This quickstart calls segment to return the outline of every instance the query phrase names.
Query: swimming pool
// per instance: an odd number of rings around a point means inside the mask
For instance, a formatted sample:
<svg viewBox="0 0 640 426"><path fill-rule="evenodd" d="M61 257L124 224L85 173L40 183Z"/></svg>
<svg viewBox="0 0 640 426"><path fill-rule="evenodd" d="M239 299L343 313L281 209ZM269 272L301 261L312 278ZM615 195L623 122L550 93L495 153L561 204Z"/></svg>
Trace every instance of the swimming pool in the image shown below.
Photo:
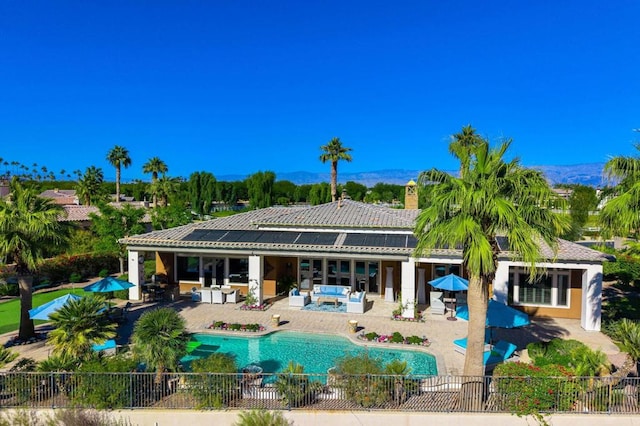
<svg viewBox="0 0 640 426"><path fill-rule="evenodd" d="M371 346L365 347L353 344L346 338L339 336L286 331L281 331L258 337L243 337L202 334L194 334L191 339L202 343L195 350L180 360L187 368L192 360L207 357L214 353L223 353L235 356L239 368L251 364L259 364L265 373L273 373L281 371L292 360L303 366L306 373L326 373L328 369L335 365L334 360L348 354L353 355L362 354L368 352L370 356L383 359L383 365L395 359L406 361L411 368L411 374L428 375L437 375L436 359L433 355L420 351L394 349Z"/></svg>

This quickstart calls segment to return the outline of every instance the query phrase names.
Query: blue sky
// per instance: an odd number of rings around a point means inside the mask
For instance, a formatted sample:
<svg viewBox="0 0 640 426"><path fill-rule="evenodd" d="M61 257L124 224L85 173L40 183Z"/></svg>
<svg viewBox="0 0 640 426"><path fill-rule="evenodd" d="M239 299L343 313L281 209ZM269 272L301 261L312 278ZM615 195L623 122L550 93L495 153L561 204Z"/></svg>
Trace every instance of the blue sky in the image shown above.
<svg viewBox="0 0 640 426"><path fill-rule="evenodd" d="M116 143L129 149L133 165L123 171L123 181L142 177L142 164L155 155L167 162L170 176L187 176L194 171L208 171L217 176L232 174L248 175L259 170L329 172L329 165L319 162L320 146L336 136L353 149L353 163L341 163L338 171L355 172L389 169L425 170L434 167L454 171L458 166L448 152L449 136L468 123L495 142L502 137L514 138L510 154L519 156L525 165L570 164L604 162L612 155L636 155L633 145L640 137L631 130L640 127L640 34L637 23L640 12L638 1L382 1L111 1L107 2L0 0L0 158L30 165L35 162L55 171L102 167L107 177L115 176L104 157Z"/></svg>

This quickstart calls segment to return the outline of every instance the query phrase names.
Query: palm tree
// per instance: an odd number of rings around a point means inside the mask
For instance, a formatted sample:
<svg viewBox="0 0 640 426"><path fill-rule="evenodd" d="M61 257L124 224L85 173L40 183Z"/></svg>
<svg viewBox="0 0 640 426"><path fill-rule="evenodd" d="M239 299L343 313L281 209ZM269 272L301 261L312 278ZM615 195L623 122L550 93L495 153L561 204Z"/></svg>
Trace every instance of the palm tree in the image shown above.
<svg viewBox="0 0 640 426"><path fill-rule="evenodd" d="M108 321L104 312L105 302L102 297L92 296L94 297L83 297L79 299L71 299L62 307L50 316L51 321L54 328L49 334L48 341L53 347L53 354L65 359L87 360L92 354L92 344L102 344L107 340L115 337L118 324Z"/></svg>
<svg viewBox="0 0 640 426"><path fill-rule="evenodd" d="M168 200L170 196L178 192L179 188L180 182L178 178L172 178L164 175L158 179L150 185L149 189L154 198L153 200L154 206L155 208L158 201L160 206L165 207L168 205Z"/></svg>
<svg viewBox="0 0 640 426"><path fill-rule="evenodd" d="M157 182L159 173L163 173L163 177L168 171L168 167L162 160L157 157L152 157L143 166L143 173L152 173L152 179L151 184L153 185ZM157 207L157 195L153 193L153 207Z"/></svg>
<svg viewBox="0 0 640 426"><path fill-rule="evenodd" d="M637 239L640 234L640 157L631 157L621 156L610 159L605 165L605 173L611 178L618 179L619 183L615 189L617 195L606 203L599 215L603 230L605 234L627 237L631 236ZM634 146L640 152L640 143Z"/></svg>
<svg viewBox="0 0 640 426"><path fill-rule="evenodd" d="M497 149L491 149L487 140L479 137L474 142L453 152L464 168L459 179L437 169L421 173L419 180L423 185L428 184L431 198L428 205L420 214L416 222L415 233L418 239L416 255L423 255L434 249L445 247L461 247L464 268L469 279L468 300L469 315L468 342L463 376L479 376L484 375L483 356L485 328L488 300L488 289L494 277L499 256L503 254L498 239L501 235L507 238L510 251L529 266L530 280L542 271L535 264L541 257L541 244L546 243L555 250L558 236L569 227L567 219L554 214L547 206L558 198L549 186L540 172L521 167L517 158L507 163L503 158L512 141L505 141ZM466 387L470 393L463 393L462 403L471 409L477 408L478 400L472 397L482 395L475 382Z"/></svg>
<svg viewBox="0 0 640 426"><path fill-rule="evenodd" d="M104 179L102 169L89 165L82 176L78 170L78 181L76 185L76 189L78 196L83 202L86 205L90 205L99 199L102 194L102 186Z"/></svg>
<svg viewBox="0 0 640 426"><path fill-rule="evenodd" d="M107 159L111 165L115 166L116 172L116 202L120 202L120 189L121 171L121 167L127 168L131 165L131 161L128 150L121 146L117 145L109 151L107 155Z"/></svg>
<svg viewBox="0 0 640 426"><path fill-rule="evenodd" d="M52 200L39 197L36 191L24 187L15 177L11 183L10 199L0 199L0 258L7 256L14 262L18 278L21 302L21 310L19 334L19 339L26 340L35 336L34 323L30 318L28 312L32 307L32 289L33 273L45 256L48 250L52 248L60 249L66 246L69 240L69 229L66 223L57 221L63 213L62 207L54 204Z"/></svg>
<svg viewBox="0 0 640 426"><path fill-rule="evenodd" d="M319 159L324 163L330 160L331 164L331 189L332 201L337 201L337 175L338 161L343 160L350 162L353 160L349 153L352 149L343 146L339 138L335 137L326 145L321 146L322 153Z"/></svg>
<svg viewBox="0 0 640 426"><path fill-rule="evenodd" d="M168 371L175 371L178 367L178 360L186 354L186 347L189 337L186 331L184 319L172 308L160 308L145 312L135 324L132 339L135 354L146 364L148 368L155 369L157 373L156 383L160 385L163 372Z"/></svg>

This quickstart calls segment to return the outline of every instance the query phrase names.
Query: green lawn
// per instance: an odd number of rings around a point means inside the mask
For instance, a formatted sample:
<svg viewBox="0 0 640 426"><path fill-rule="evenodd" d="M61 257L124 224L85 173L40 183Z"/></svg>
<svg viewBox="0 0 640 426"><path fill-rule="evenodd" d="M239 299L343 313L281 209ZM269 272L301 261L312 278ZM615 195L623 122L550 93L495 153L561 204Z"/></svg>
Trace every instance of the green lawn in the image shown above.
<svg viewBox="0 0 640 426"><path fill-rule="evenodd" d="M3 334L18 330L20 318L20 299L16 297L16 299L0 303L0 334ZM73 293L81 296L87 294L81 289L62 289L49 292L34 294L33 297L33 307L39 306L65 294L69 293ZM37 320L33 322L37 325L47 321Z"/></svg>

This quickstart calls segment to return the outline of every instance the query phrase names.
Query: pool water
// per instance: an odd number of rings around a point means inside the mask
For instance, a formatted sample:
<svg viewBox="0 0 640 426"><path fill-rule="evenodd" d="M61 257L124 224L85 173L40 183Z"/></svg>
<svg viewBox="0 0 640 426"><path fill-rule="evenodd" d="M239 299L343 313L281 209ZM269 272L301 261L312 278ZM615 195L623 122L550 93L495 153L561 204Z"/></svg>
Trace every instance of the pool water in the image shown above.
<svg viewBox="0 0 640 426"><path fill-rule="evenodd" d="M437 375L436 361L434 355L419 351L384 348L373 346L365 347L353 344L346 337L285 331L281 331L258 337L247 337L225 336L205 334L194 334L191 339L202 343L195 350L180 360L187 369L194 359L205 358L214 353L224 353L234 356L239 368L251 364L258 364L265 373L275 373L285 369L291 359L303 366L306 373L326 373L328 369L335 365L335 360L347 354L356 355L368 352L369 356L382 359L383 365L395 359L407 362L412 374L421 375Z"/></svg>

